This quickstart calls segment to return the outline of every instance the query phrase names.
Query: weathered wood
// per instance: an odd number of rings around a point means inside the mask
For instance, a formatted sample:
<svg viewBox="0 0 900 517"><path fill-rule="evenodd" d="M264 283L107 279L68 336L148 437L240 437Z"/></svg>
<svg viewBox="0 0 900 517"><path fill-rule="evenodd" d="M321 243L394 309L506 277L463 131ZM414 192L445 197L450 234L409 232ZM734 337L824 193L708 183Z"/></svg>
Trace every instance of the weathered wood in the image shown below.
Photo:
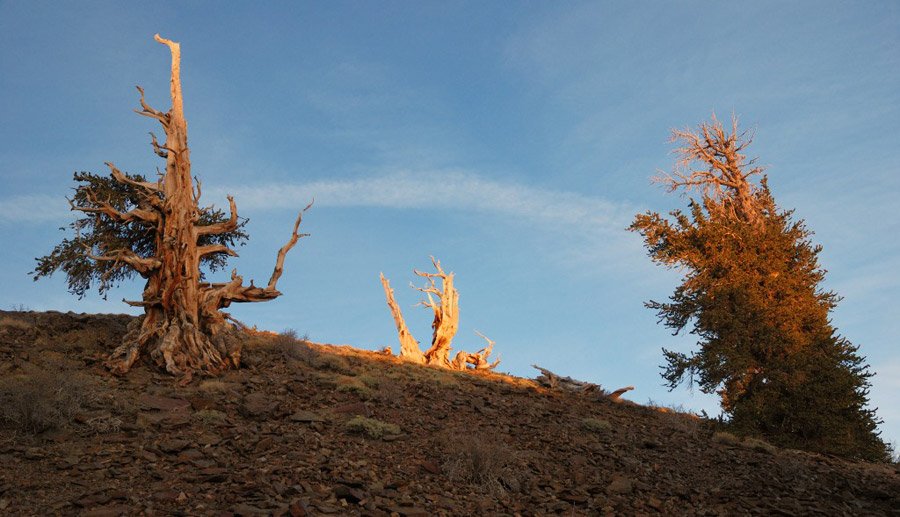
<svg viewBox="0 0 900 517"><path fill-rule="evenodd" d="M428 283L423 287L413 287L426 295L426 299L419 304L431 309L434 316L432 324L433 333L431 347L423 354L419 348L419 344L409 332L388 280L381 273L380 278L391 313L398 331L398 336L401 346L400 357L421 364L425 364L460 370L473 369L479 370L496 368L500 361L489 362L488 358L492 351L494 342L479 332L475 332L488 342L488 346L474 353L459 351L451 361L452 341L457 332L459 319L458 294L453 285L453 273L445 273L437 259L430 257L437 273L427 273L414 270L415 274L426 279ZM439 286L435 280L441 281Z"/></svg>
<svg viewBox="0 0 900 517"><path fill-rule="evenodd" d="M432 263L437 273L427 273L414 270L415 274L426 279L428 283L425 287L414 287L426 295L427 299L420 302L420 304L431 309L434 315L432 326L433 331L431 347L425 352L425 356L427 364L435 364L447 367L454 366L449 357L453 339L458 331L459 316L458 307L459 299L458 292L453 285L454 273L444 273L439 260L431 257ZM436 284L435 279L439 279L441 283L440 288Z"/></svg>
<svg viewBox="0 0 900 517"><path fill-rule="evenodd" d="M577 380L568 376L563 377L537 365L531 365L542 373L535 379L538 383L548 388L583 394L596 394L600 397L609 399L618 402L623 394L634 389L633 386L624 387L610 393L602 389L600 385L584 381Z"/></svg>
<svg viewBox="0 0 900 517"><path fill-rule="evenodd" d="M113 250L101 255L87 255L95 260L119 261L127 264L147 278L142 301L129 304L144 307L145 313L140 326L130 329L123 344L112 353L105 364L115 373L125 373L144 354L165 370L184 377L186 383L194 373L214 374L239 365L242 337L228 314L219 311L232 303L261 302L281 296L276 285L283 272L285 256L305 234L298 233L303 214L312 204L303 209L297 217L290 239L278 252L272 275L266 287L244 286L242 277L234 270L228 283L200 283L200 261L203 256L218 253L236 256L235 252L223 244L199 246L200 237L229 233L240 227L234 198L228 195L230 218L216 224L200 225L200 185L192 176L180 74L180 44L156 35L154 40L169 47L171 55L171 109L166 113L154 109L146 102L143 89L139 87L141 109L135 112L159 121L165 133L165 141L161 144L151 132L151 145L155 153L166 160L166 169L156 183L133 181L123 174L111 163L107 163L116 181L135 187L147 202L147 207L120 214L107 204L92 199L96 207L73 207L84 212L101 212L115 220L124 222L139 220L155 228L155 257L141 257L129 250Z"/></svg>
<svg viewBox="0 0 900 517"><path fill-rule="evenodd" d="M384 277L383 273L380 273L380 279L384 290L388 305L397 328L400 345L400 357L413 362L421 364L425 364L425 356L421 351L418 343L411 334L406 324L399 306L396 302L388 279Z"/></svg>
<svg viewBox="0 0 900 517"><path fill-rule="evenodd" d="M696 132L690 129L672 131L671 141L682 144L674 152L680 156L672 173L655 177L654 181L665 185L670 192L683 188L687 191L696 190L716 203L714 208L727 211L739 219L754 224L759 224L762 219L758 202L755 195L756 187L748 180L752 176L761 174L764 168L754 165L755 160L747 160L743 152L752 142L752 134L737 132L738 118L733 116L730 130L726 130L713 114L712 123L702 123ZM695 163L701 164L702 168L694 168Z"/></svg>

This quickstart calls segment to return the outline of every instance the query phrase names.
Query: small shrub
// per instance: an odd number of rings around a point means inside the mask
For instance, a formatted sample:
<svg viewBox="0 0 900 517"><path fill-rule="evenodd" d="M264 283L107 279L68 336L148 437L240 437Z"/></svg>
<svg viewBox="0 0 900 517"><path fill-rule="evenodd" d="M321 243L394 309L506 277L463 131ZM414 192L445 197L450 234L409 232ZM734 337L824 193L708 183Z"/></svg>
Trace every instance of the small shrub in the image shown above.
<svg viewBox="0 0 900 517"><path fill-rule="evenodd" d="M444 465L444 470L451 481L469 484L491 494L501 494L511 490L517 492L520 488L519 472L516 463L518 456L515 451L500 440L479 436L454 440L447 453Z"/></svg>
<svg viewBox="0 0 900 517"><path fill-rule="evenodd" d="M582 420L581 425L582 429L594 433L602 433L610 431L612 428L611 424L606 420L589 417Z"/></svg>
<svg viewBox="0 0 900 517"><path fill-rule="evenodd" d="M713 442L727 444L732 445L736 445L740 443L740 438L733 434L726 432L720 431L714 433L711 438Z"/></svg>
<svg viewBox="0 0 900 517"><path fill-rule="evenodd" d="M287 329L273 337L269 337L266 346L269 350L283 354L286 358L300 360L306 362L309 356L316 353L309 345L309 341L308 336L298 337L297 332L292 329Z"/></svg>
<svg viewBox="0 0 900 517"><path fill-rule="evenodd" d="M776 447L762 440L750 437L746 437L743 442L742 445L748 448L758 451L773 454L778 451L777 447Z"/></svg>
<svg viewBox="0 0 900 517"><path fill-rule="evenodd" d="M26 322L14 317L4 316L0 318L0 328L8 328L20 330L29 330L33 326Z"/></svg>
<svg viewBox="0 0 900 517"><path fill-rule="evenodd" d="M356 377L360 383L364 385L369 388L376 389L380 387L381 383L381 379L372 375L368 374L364 374Z"/></svg>
<svg viewBox="0 0 900 517"><path fill-rule="evenodd" d="M36 371L0 380L0 423L27 434L36 434L53 429L64 428L72 422L75 414L82 410L83 406L89 397L86 381L79 376L46 371Z"/></svg>
<svg viewBox="0 0 900 517"><path fill-rule="evenodd" d="M372 392L368 387L355 377L341 376L334 381L337 392L352 393L364 399L371 398Z"/></svg>
<svg viewBox="0 0 900 517"><path fill-rule="evenodd" d="M346 359L342 356L336 354L326 353L318 353L313 359L310 365L314 368L320 370L332 371L339 373L350 374L354 373Z"/></svg>
<svg viewBox="0 0 900 517"><path fill-rule="evenodd" d="M372 439L380 439L392 435L397 435L401 433L400 427L394 424L387 423L376 419L372 419L357 415L345 424L346 431L352 434L357 434L365 436Z"/></svg>

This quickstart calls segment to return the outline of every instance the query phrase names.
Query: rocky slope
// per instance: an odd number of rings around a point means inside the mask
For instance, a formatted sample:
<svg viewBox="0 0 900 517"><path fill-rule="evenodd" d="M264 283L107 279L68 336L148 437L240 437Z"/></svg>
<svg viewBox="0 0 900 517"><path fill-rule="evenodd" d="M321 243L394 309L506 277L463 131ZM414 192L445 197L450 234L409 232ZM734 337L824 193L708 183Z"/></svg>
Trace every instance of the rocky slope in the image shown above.
<svg viewBox="0 0 900 517"><path fill-rule="evenodd" d="M123 316L0 311L0 515L401 515L602 515L606 514L729 515L897 515L900 508L900 473L895 466L863 464L773 447L714 432L709 424L692 416L543 389L531 381L494 374L455 373L401 363L393 357L342 347L317 345L265 333L248 335L244 368L216 379L197 379L188 387L177 387L171 377L139 366L124 378L111 377L99 362L121 336L131 318Z"/></svg>

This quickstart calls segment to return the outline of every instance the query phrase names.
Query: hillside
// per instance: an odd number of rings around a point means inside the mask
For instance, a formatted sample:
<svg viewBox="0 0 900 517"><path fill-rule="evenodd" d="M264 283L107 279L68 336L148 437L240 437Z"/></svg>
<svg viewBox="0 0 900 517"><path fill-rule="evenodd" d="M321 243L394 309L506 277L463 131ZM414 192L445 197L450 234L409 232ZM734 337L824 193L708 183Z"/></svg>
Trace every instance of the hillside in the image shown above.
<svg viewBox="0 0 900 517"><path fill-rule="evenodd" d="M248 335L243 368L216 379L199 379L179 388L172 377L139 366L123 379L107 374L100 361L125 331L131 316L0 311L0 515L401 515L601 515L605 514L758 515L897 515L900 508L900 472L896 467L858 463L773 447L714 433L708 424L691 416L544 389L529 380L488 373L457 373L406 364L380 353L303 342L288 336L259 333Z"/></svg>

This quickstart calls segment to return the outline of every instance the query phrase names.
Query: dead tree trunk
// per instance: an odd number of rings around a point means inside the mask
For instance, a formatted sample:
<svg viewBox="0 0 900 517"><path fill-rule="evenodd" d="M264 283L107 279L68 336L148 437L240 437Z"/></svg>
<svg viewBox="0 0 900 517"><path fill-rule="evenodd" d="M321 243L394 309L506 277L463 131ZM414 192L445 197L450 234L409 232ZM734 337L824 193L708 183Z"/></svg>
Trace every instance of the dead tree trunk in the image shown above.
<svg viewBox="0 0 900 517"><path fill-rule="evenodd" d="M432 343L430 348L423 354L407 327L401 311L395 300L388 280L381 274L381 280L392 316L395 322L401 347L401 357L420 364L434 365L458 370L473 369L494 369L500 361L489 362L488 358L492 351L494 342L482 334L475 331L488 342L488 346L475 353L461 351L451 360L452 341L457 332L459 321L458 293L453 284L454 273L444 273L439 261L431 257L436 273L427 273L414 270L415 274L426 279L429 283L423 287L412 287L426 294L427 299L419 303L431 309L434 316L432 324ZM440 286L436 283L436 279L440 279Z"/></svg>
<svg viewBox="0 0 900 517"><path fill-rule="evenodd" d="M393 290L390 286L389 282L382 273L380 277L385 293L388 305L397 328L400 345L400 357L415 363L423 364L426 362L424 355L419 348L419 344L410 333L404 319L401 311L394 298Z"/></svg>
<svg viewBox="0 0 900 517"><path fill-rule="evenodd" d="M443 271L439 261L432 257L432 261L437 273L427 273L414 270L415 274L426 279L429 283L424 287L415 287L425 294L428 300L423 300L419 304L432 309L434 316L432 327L433 331L431 347L425 352L425 356L427 364L435 364L446 367L451 367L450 353L452 341L458 330L459 315L458 308L458 292L453 285L454 276L452 272L448 274ZM441 288L437 287L435 280L436 278L441 280Z"/></svg>
<svg viewBox="0 0 900 517"><path fill-rule="evenodd" d="M171 53L171 108L166 114L146 104L143 90L139 87L141 109L136 113L160 121L167 139L161 144L151 132L153 152L166 159L166 169L157 182L137 182L127 177L111 163L107 163L115 180L139 190L146 207L121 214L111 207L103 212L117 220L140 220L155 229L155 255L143 258L130 250L101 250L102 255L91 255L96 260L122 261L129 264L147 279L141 302L126 302L144 308L145 314L138 327L131 329L122 345L111 354L106 365L115 373L126 373L140 356L146 354L156 364L171 373L184 376L186 382L194 372L214 374L240 364L241 339L235 327L226 321L229 316L219 310L235 302L258 302L272 300L282 294L276 289L286 254L304 234L298 233L303 211L297 218L289 241L279 250L273 273L266 287L244 286L242 277L234 270L228 283L200 283L200 259L209 254L237 255L225 245L197 245L201 237L234 231L239 225L237 206L229 195L230 219L206 226L200 223L200 183L192 178L180 76L180 44L155 35L155 40L167 46ZM96 210L75 206L82 211Z"/></svg>

